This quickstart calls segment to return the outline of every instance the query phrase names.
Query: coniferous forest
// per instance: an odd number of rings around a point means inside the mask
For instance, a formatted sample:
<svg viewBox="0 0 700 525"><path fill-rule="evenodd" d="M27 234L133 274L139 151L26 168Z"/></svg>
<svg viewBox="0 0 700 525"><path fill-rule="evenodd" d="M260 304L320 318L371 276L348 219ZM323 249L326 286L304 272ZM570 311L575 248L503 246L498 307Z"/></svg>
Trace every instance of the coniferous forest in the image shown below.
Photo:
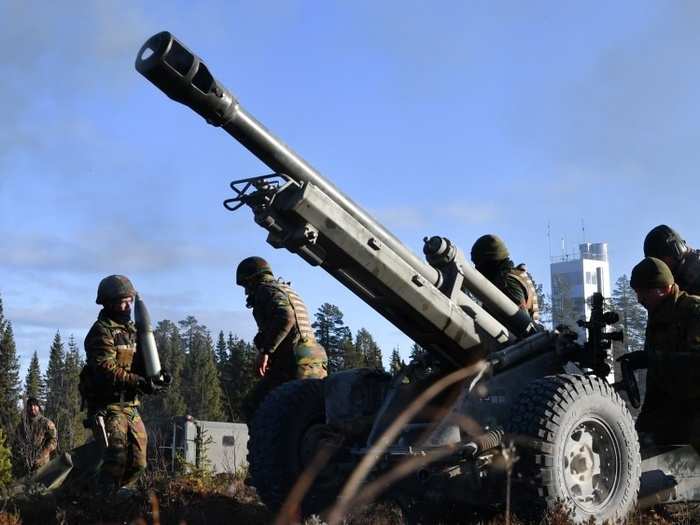
<svg viewBox="0 0 700 525"><path fill-rule="evenodd" d="M192 315L180 321L162 320L154 324L154 332L162 367L172 375L171 387L157 395L143 397L141 414L149 430L167 433L175 416L191 415L194 419L244 422L242 403L258 379L254 369L257 351L252 342L244 340L232 332L220 331L214 334ZM43 414L55 423L58 434L58 452L64 452L84 443L89 433L82 424L86 414L82 409L78 386L80 373L85 363L83 344L72 334L56 332L48 350L48 363L43 370L38 356L47 354L36 349L18 349L15 343L11 320L5 317L0 297L0 447L11 448L26 399L30 397L38 398L43 408ZM315 312L313 327L318 339L328 351L331 372L349 368L364 367L383 369L382 351L368 330L360 327L355 333L344 323L342 311L337 306L325 303ZM20 374L20 355L32 356L25 372ZM395 357L390 371L395 372L402 363ZM2 474L3 453L0 449L0 478Z"/></svg>

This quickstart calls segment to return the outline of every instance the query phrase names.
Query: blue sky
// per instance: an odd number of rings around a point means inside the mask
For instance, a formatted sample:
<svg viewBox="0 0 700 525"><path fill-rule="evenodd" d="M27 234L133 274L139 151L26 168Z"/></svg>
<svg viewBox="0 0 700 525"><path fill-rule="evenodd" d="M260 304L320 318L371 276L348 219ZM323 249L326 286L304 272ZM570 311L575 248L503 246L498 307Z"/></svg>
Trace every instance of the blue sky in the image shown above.
<svg viewBox="0 0 700 525"><path fill-rule="evenodd" d="M229 214L222 206L230 180L265 173L269 170L227 135L161 94L134 70L133 63L141 43L159 30L168 29L199 55L248 110L419 254L423 235L443 234L468 251L475 238L490 231L504 237L516 262L526 261L537 281L549 285L547 223L551 224L552 252L558 255L562 237L571 252L582 239L581 220L585 221L587 241L608 241L613 275L627 273L640 258L643 236L661 221L675 226L693 246L700 245L695 232L699 123L700 61L699 4L694 2L420 2L414 1L356 2L67 2L58 7L46 3L6 0L0 6L0 284L6 316L13 321L23 367L36 349L45 364L54 331L82 339L98 312L94 299L98 280L110 273L128 274L149 304L154 318L178 320L192 313L215 333L222 329L250 339L256 330L240 289L233 285L233 270L240 259L253 253L270 259L277 274L290 280L314 312L323 301L339 305L353 331L366 326L387 354L396 346L406 355L410 341L327 275L288 252L272 250L247 210Z"/></svg>

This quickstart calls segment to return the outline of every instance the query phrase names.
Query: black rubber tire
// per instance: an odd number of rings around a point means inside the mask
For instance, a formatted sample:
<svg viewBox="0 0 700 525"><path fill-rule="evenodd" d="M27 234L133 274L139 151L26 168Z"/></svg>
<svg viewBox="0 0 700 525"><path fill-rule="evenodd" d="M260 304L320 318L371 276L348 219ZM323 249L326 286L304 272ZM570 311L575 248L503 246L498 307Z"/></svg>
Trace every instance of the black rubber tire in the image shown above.
<svg viewBox="0 0 700 525"><path fill-rule="evenodd" d="M272 511L278 511L305 467L300 457L302 440L307 430L314 425L325 423L324 385L323 379L306 379L288 382L273 390L265 399L256 412L250 427L248 460L251 482L263 502ZM316 514L325 509L335 496L335 492L331 495L321 491L313 485L302 502L301 509L304 515Z"/></svg>
<svg viewBox="0 0 700 525"><path fill-rule="evenodd" d="M592 518L597 522L624 520L635 507L640 484L641 464L638 439L633 420L624 402L609 384L596 376L558 375L534 381L521 392L512 410L509 429L517 447L518 460L514 467L515 484L513 491L515 508L525 512L527 519L538 519L547 510L562 502L571 513L571 518L576 522L584 522ZM599 501L577 503L570 490L579 486L567 487L567 478L571 484L574 461L566 458L565 452L572 454L572 446L581 428L589 429L584 434L598 434L598 443L606 443L605 449L595 451L601 467L609 480ZM577 443L573 448L583 450Z"/></svg>

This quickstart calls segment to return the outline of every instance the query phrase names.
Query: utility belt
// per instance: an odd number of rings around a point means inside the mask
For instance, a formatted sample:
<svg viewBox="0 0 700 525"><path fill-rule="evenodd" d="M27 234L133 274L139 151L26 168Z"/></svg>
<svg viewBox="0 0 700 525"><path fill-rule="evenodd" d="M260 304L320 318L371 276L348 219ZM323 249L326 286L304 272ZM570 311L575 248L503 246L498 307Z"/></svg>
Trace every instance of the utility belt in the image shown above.
<svg viewBox="0 0 700 525"><path fill-rule="evenodd" d="M97 439L100 439L106 446L107 440L107 435L106 426L107 416L110 410L129 408L135 409L138 405L138 399L131 401L121 401L95 407L90 407L86 418L82 422L83 427L97 433Z"/></svg>
<svg viewBox="0 0 700 525"><path fill-rule="evenodd" d="M114 392L110 395L104 396L95 396L87 399L86 403L87 407L88 416L86 421L91 419L95 414L103 410L110 405L121 407L128 407L137 406L139 403L139 397L135 389L128 389ZM86 426L86 428L90 428L90 426Z"/></svg>

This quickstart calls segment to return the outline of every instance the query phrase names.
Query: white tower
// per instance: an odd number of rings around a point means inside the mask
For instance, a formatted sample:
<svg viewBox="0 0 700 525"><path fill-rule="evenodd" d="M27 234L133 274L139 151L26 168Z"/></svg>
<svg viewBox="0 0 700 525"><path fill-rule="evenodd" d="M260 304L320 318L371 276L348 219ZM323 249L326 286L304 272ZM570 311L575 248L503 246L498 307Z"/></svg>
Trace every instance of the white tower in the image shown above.
<svg viewBox="0 0 700 525"><path fill-rule="evenodd" d="M577 319L588 319L590 312L590 298L594 292L600 291L604 298L611 298L611 283L607 247L607 243L584 243L579 245L579 255L564 255L552 259L550 267L551 277L552 303L552 319L554 328L559 324L566 324L579 333L580 341L586 341L586 331L574 325Z"/></svg>

